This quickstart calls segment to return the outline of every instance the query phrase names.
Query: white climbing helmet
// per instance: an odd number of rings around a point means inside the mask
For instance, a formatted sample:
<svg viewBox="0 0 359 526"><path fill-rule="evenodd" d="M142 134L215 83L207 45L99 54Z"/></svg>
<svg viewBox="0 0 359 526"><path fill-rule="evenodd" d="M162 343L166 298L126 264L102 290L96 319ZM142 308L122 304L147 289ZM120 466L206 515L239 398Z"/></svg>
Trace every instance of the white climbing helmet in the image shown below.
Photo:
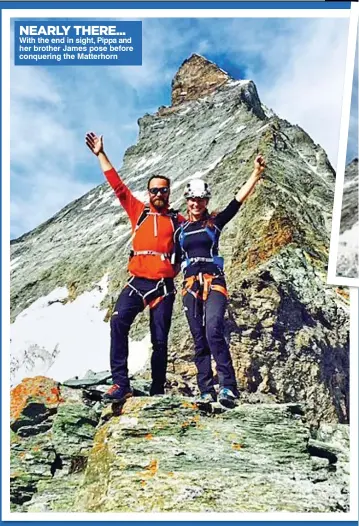
<svg viewBox="0 0 359 526"><path fill-rule="evenodd" d="M207 183L201 179L194 179L187 183L185 188L184 195L185 199L194 198L204 198L208 199L211 197L211 193L209 187Z"/></svg>

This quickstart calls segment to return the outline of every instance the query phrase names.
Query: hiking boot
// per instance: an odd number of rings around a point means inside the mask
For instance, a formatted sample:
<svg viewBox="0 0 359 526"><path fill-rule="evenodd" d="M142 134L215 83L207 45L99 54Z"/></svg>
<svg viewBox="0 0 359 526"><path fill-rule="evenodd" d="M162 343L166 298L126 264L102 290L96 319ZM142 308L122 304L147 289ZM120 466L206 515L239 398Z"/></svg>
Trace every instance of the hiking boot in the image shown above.
<svg viewBox="0 0 359 526"><path fill-rule="evenodd" d="M104 395L102 398L103 403L104 402L114 402L116 403L123 402L127 399L133 396L133 393L129 386L123 387L121 387L117 384L113 384L110 388Z"/></svg>
<svg viewBox="0 0 359 526"><path fill-rule="evenodd" d="M150 396L163 395L165 394L165 390L163 385L160 385L152 383L150 389Z"/></svg>
<svg viewBox="0 0 359 526"><path fill-rule="evenodd" d="M219 393L218 398L219 403L225 407L228 408L234 408L239 397L237 393L234 393L231 389L227 388L222 388Z"/></svg>
<svg viewBox="0 0 359 526"><path fill-rule="evenodd" d="M209 392L205 393L201 393L200 397L197 400L198 403L211 403L216 402L217 399L216 394L215 392Z"/></svg>

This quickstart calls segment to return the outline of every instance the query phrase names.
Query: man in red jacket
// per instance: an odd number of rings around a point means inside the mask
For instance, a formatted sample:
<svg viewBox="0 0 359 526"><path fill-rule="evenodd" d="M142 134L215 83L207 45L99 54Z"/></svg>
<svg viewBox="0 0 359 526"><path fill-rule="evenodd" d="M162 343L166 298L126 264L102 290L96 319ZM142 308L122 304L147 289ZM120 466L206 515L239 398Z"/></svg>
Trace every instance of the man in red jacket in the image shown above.
<svg viewBox="0 0 359 526"><path fill-rule="evenodd" d="M129 217L131 224L133 249L130 254L128 269L131 276L127 284L120 294L111 318L111 349L110 356L113 385L104 396L104 401L123 401L133 395L128 376L128 334L135 317L148 305L150 309L150 328L153 351L151 358L152 380L150 395L163 394L166 379L167 357L167 344L175 295L174 278L176 271L171 262L173 251L173 235L178 223L184 221L183 217L178 215L169 208L170 181L167 177L160 175L152 176L147 183L149 206L137 199L123 182L105 154L103 146L103 138L91 132L86 135L86 144L98 158L105 176Z"/></svg>

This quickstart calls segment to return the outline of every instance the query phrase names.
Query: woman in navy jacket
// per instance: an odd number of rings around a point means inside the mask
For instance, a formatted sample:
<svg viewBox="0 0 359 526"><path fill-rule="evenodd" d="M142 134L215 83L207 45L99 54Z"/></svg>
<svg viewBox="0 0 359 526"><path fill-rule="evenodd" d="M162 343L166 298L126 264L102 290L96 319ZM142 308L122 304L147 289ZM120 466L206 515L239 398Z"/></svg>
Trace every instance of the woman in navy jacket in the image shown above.
<svg viewBox="0 0 359 526"><path fill-rule="evenodd" d="M187 201L188 220L180 225L175 233L176 251L176 259L181 262L184 279L182 291L184 308L195 345L195 362L197 369L197 381L201 393L200 401L205 402L217 401L217 397L214 387L213 374L211 366L211 354L216 362L219 385L218 402L227 407L234 407L239 396L232 362L227 343L224 336L224 318L228 295L223 268L223 260L218 253L218 243L222 228L235 216L241 205L252 192L260 179L265 168L265 162L262 156L258 155L255 160L252 174L233 199L221 213L209 214L207 207L211 194L207 183L200 179L194 179L187 184L184 195Z"/></svg>

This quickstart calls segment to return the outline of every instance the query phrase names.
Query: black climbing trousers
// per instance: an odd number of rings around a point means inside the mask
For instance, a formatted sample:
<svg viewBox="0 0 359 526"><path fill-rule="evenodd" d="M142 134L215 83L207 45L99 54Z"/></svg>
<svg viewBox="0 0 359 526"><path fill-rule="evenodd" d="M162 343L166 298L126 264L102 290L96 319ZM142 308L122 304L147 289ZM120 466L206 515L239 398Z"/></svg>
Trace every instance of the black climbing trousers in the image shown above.
<svg viewBox="0 0 359 526"><path fill-rule="evenodd" d="M137 314L143 311L146 305L150 305L150 331L153 350L151 358L152 380L154 386L160 388L164 386L166 379L168 339L175 296L173 280L169 278L160 281L134 277L130 280L128 285L123 289L117 301L111 320L111 343L110 360L113 383L122 386L129 386L128 369L128 337L130 328Z"/></svg>
<svg viewBox="0 0 359 526"><path fill-rule="evenodd" d="M224 316L226 308L227 300L226 296L220 292L215 290L211 290L206 301L195 297L190 293L186 293L183 298L183 303L186 315L194 341L195 349L195 364L197 368L197 382L201 393L214 392L214 383L211 365L211 354L216 362L219 384L220 388L225 387L230 389L237 393L237 385L231 357L227 343L224 336Z"/></svg>

